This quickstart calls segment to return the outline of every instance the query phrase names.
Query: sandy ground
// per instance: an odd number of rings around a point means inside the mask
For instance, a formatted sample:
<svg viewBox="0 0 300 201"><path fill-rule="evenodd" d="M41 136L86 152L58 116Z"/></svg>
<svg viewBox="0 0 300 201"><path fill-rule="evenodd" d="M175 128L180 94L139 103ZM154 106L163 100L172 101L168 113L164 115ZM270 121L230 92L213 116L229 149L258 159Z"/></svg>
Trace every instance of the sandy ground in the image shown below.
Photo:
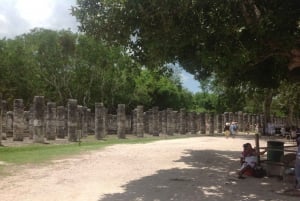
<svg viewBox="0 0 300 201"><path fill-rule="evenodd" d="M211 201L215 200L232 201L252 200L269 201L299 201L299 196L289 196L280 192L291 186L275 177L255 178L249 177L242 180L237 179L235 172L239 167L239 158L243 143L249 142L254 145L254 135L233 138L215 137L199 137L158 141L147 144L116 145L97 151L92 151L79 156L55 161L46 165L26 165L19 167L17 172L13 167L10 176L2 177L0 181L0 201L7 201L170 201ZM266 140L260 139L260 146L266 146Z"/></svg>

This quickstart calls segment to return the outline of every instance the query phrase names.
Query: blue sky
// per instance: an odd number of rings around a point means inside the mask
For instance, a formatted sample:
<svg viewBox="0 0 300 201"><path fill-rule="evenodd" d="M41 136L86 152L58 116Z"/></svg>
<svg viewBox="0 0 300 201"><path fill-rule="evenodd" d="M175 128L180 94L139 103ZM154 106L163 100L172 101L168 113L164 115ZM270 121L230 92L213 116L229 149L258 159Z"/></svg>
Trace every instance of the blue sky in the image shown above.
<svg viewBox="0 0 300 201"><path fill-rule="evenodd" d="M183 84L183 86L189 90L190 91L194 93L199 92L200 90L200 83L194 79L193 75L192 75L187 72L183 70L182 71L181 76L181 80Z"/></svg>
<svg viewBox="0 0 300 201"><path fill-rule="evenodd" d="M11 38L17 35L29 32L32 28L39 27L57 30L65 29L69 29L74 32L78 31L77 30L77 23L75 18L70 15L70 9L73 4L74 6L77 0L0 0L0 38ZM199 82L193 79L192 75L182 70L181 76L181 80L185 88L194 93L199 91Z"/></svg>

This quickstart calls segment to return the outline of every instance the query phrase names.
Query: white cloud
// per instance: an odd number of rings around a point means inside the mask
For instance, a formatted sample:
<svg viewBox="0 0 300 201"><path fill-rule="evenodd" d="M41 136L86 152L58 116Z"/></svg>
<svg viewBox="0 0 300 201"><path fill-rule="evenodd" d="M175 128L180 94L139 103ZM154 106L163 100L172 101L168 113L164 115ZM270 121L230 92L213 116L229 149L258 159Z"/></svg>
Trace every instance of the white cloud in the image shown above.
<svg viewBox="0 0 300 201"><path fill-rule="evenodd" d="M180 73L182 84L184 85L182 86L188 89L188 90L194 93L199 92L200 92L200 83L196 80L194 79L193 75L189 73L184 70L182 70L181 75Z"/></svg>
<svg viewBox="0 0 300 201"><path fill-rule="evenodd" d="M0 14L0 19L1 23L6 24L7 22L7 20L5 16Z"/></svg>
<svg viewBox="0 0 300 201"><path fill-rule="evenodd" d="M65 1L59 0L0 0L0 38L6 37L7 38L11 38L17 35L29 32L32 29L37 27L57 30L66 29L70 29L75 32L77 31L77 26L76 19L70 13L71 6L76 4L76 0L69 0Z"/></svg>

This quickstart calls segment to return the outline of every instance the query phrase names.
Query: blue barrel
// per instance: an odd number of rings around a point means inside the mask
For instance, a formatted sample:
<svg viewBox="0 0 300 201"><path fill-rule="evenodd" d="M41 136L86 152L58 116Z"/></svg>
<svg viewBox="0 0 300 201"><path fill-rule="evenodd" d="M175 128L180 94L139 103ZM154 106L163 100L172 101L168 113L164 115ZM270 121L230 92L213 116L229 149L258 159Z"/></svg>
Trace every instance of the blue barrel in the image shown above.
<svg viewBox="0 0 300 201"><path fill-rule="evenodd" d="M267 160L269 161L276 162L280 162L282 157L284 154L284 142L276 141L268 141L267 144Z"/></svg>

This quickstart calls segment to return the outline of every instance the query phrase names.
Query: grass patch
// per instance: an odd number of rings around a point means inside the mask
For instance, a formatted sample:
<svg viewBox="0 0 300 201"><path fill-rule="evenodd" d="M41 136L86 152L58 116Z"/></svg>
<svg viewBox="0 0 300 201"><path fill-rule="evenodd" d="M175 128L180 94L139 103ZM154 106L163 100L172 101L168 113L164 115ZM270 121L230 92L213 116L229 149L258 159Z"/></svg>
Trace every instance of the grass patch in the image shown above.
<svg viewBox="0 0 300 201"><path fill-rule="evenodd" d="M141 138L136 137L128 135L126 139L119 139L114 135L108 135L105 139L101 140L96 140L94 136L89 136L83 139L80 143L76 142L72 143L62 143L50 142L50 144L36 144L36 143L19 146L8 146L0 147L0 172L3 165L2 163L17 164L35 163L39 163L46 162L50 160L82 153L85 151L93 150L97 150L111 145L120 144L128 144L147 143L159 140L175 139L180 138L185 138L189 136L178 135L158 137L148 136Z"/></svg>
<svg viewBox="0 0 300 201"><path fill-rule="evenodd" d="M166 140L191 137L196 137L196 135L189 136L187 135L161 136L159 137L147 136L140 138L133 136L128 135L126 139L119 139L114 135L108 135L105 139L101 140L96 140L94 136L89 136L83 139L80 143L76 142L72 143L59 141L54 141L47 144L42 144L30 143L26 145L18 146L6 146L0 147L0 175L9 175L9 169L15 165L30 164L39 164L47 162L51 162L51 160L59 159L80 154L89 151L94 150L98 150L108 146L119 144L135 144L148 143L160 140Z"/></svg>

